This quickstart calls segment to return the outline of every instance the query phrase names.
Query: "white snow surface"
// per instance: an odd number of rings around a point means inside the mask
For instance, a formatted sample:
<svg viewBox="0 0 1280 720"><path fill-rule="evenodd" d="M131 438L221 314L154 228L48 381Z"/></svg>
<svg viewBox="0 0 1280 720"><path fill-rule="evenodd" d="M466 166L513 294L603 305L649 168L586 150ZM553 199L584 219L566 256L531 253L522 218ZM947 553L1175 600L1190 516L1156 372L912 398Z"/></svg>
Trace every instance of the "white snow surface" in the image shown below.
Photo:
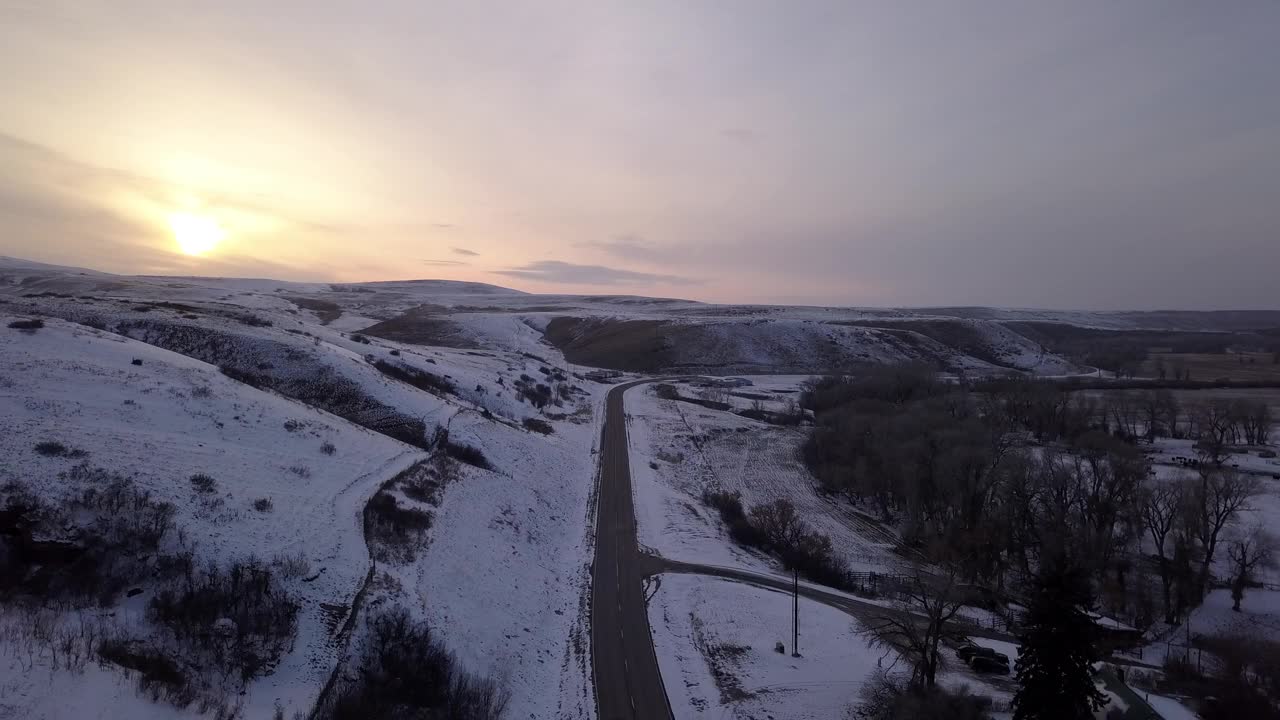
<svg viewBox="0 0 1280 720"><path fill-rule="evenodd" d="M857 701L859 689L877 668L885 652L868 646L854 618L830 607L801 598L799 608L801 658L791 657L792 597L785 593L715 578L662 574L649 606L649 617L664 682L676 719L770 717L779 720L824 720L841 716L845 708ZM785 642L787 653L775 653L776 642ZM889 666L892 656L882 661Z"/></svg>
<svg viewBox="0 0 1280 720"><path fill-rule="evenodd" d="M179 507L176 525L194 541L199 563L302 553L319 576L311 582L291 581L286 585L302 606L296 643L274 672L251 683L242 701L245 717L269 717L278 702L288 715L308 710L339 659L319 604L349 605L370 567L359 518L364 505L380 485L427 453L307 405L233 380L205 362L119 335L49 316L50 312L91 323L143 322L128 332L155 342L170 342L163 328L178 328L196 353L213 346L218 356L285 378L328 375L349 381L370 399L399 412L448 429L452 441L482 448L494 471L464 467L462 478L445 489L424 549L412 566L378 568L401 586L378 582L365 607L396 601L429 622L468 670L496 678L511 694L509 717L593 718L586 594L593 539L591 520L599 410L605 386L581 380L523 324L507 327L530 353L404 345L375 338L364 343L273 295L278 286L294 293L315 288L271 281L223 281L41 275L42 292L83 293L85 298L15 298L0 281L0 426L15 430L0 435L0 476L33 479L41 495L57 500L56 474L76 461L36 456L32 445L47 438L87 452L88 463L135 477L138 484ZM0 704L25 717L82 717L59 712L53 691L70 685L111 698L104 712L111 717L179 716L177 709L132 697L110 671L95 671L96 680L14 666L0 669ZM564 372L574 395L545 414L517 397L512 384L524 374L553 385L550 372ZM428 372L451 383L451 392L426 392L383 375L369 363L374 358ZM216 500L198 497L187 478L205 472L219 481ZM44 314L46 327L34 332L6 328L10 320ZM521 420L536 417L550 423L555 433L546 436L521 428ZM131 622L144 623L146 594L132 600ZM274 511L260 514L251 504L261 496L272 500ZM271 324L249 326L238 319L247 311ZM337 447L333 457L319 451L326 440ZM222 344L201 346L202 336Z"/></svg>
<svg viewBox="0 0 1280 720"><path fill-rule="evenodd" d="M1145 699L1152 708L1158 712L1163 720L1197 720L1198 716L1195 712L1176 699L1154 694L1143 693Z"/></svg>
<svg viewBox="0 0 1280 720"><path fill-rule="evenodd" d="M792 501L810 526L831 537L835 551L856 571L887 572L899 567L902 559L890 552L895 538L892 532L855 512L843 502L817 494L816 482L797 455L804 438L803 429L775 426L694 404L657 398L652 383L628 390L626 398L632 477L640 543L669 559L766 572L779 568L775 560L739 546L730 539L716 511L702 503L702 491L715 488L741 492L745 508L785 498ZM786 380L761 378L756 392L799 387L803 375ZM696 389L685 383L676 383L682 395L693 396Z"/></svg>
<svg viewBox="0 0 1280 720"><path fill-rule="evenodd" d="M33 444L54 439L86 453L85 463L132 476L137 484L177 507L176 523L195 544L198 557L223 563L255 556L266 560L300 553L320 575L309 584L294 580L289 586L302 604L297 642L273 674L251 685L245 710L269 714L277 700L287 708L308 708L336 660L322 621L319 603L348 604L366 571L369 562L360 524L360 510L380 482L412 462L419 451L301 404L234 382L203 362L113 335L58 320L48 320L44 329L30 334L5 328L0 350L0 441L0 477L24 481L45 498L55 499L70 491L56 476L77 461L36 455ZM205 472L217 480L217 492L210 498L194 491L187 478ZM270 498L275 510L266 514L251 507L256 498ZM327 440L338 449L332 457L321 454L320 445ZM285 429L288 421L298 422L298 430ZM306 468L306 478L289 468Z"/></svg>

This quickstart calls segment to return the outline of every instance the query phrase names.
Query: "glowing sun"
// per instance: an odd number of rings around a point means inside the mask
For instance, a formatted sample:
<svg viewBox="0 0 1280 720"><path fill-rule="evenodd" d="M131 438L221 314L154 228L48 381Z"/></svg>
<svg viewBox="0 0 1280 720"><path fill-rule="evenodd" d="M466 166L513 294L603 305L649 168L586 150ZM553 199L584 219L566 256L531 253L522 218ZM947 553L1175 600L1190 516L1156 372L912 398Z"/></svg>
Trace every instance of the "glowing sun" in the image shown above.
<svg viewBox="0 0 1280 720"><path fill-rule="evenodd" d="M224 229L211 217L187 213L175 213L169 216L169 224L175 240L182 253L194 256L204 255L213 250L226 235Z"/></svg>

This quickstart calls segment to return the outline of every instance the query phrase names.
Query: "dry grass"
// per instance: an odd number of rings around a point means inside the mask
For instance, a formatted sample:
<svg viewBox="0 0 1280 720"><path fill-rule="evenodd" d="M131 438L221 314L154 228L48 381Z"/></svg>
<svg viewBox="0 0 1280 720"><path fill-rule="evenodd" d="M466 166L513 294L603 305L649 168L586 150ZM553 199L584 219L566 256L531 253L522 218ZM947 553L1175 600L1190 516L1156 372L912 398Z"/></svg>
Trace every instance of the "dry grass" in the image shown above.
<svg viewBox="0 0 1280 720"><path fill-rule="evenodd" d="M393 341L416 345L429 345L459 348L473 348L477 346L474 340L469 337L461 327L448 318L448 309L430 305L423 305L411 309L397 317L373 325L362 330L363 334Z"/></svg>
<svg viewBox="0 0 1280 720"><path fill-rule="evenodd" d="M1190 371L1192 381L1213 381L1221 378L1243 381L1280 381L1280 364L1274 364L1275 355L1270 353L1211 354L1207 353L1153 353L1143 365L1140 374L1147 377L1157 377L1157 363L1163 362L1169 378L1174 376L1175 368L1185 368Z"/></svg>

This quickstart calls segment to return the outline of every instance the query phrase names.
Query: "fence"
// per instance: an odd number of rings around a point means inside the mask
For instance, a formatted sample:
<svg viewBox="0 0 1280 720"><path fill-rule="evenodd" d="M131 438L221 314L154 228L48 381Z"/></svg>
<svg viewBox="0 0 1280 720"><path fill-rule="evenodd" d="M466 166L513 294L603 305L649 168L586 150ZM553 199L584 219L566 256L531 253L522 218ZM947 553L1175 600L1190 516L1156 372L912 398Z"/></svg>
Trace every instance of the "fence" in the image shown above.
<svg viewBox="0 0 1280 720"><path fill-rule="evenodd" d="M920 579L910 575L889 573L865 572L850 572L845 573L845 590L869 597L888 597L901 599L906 589L915 587ZM997 613L987 611L981 618L968 615L956 615L950 622L956 626L1014 634L1018 631L1019 626L1015 620ZM980 593L975 591L971 599L975 608L981 603Z"/></svg>

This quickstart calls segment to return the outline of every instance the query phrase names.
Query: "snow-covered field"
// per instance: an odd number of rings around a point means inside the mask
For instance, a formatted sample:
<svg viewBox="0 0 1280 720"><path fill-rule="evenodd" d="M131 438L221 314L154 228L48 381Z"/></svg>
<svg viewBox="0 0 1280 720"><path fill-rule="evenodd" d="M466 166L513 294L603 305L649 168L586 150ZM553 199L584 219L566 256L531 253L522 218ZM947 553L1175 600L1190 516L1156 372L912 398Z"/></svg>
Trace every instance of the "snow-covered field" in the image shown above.
<svg viewBox="0 0 1280 720"><path fill-rule="evenodd" d="M886 651L870 647L858 631L857 621L841 611L801 598L799 608L800 658L791 657L792 599L788 594L724 580L685 575L662 575L648 608L654 641L668 695L676 718L774 718L778 720L824 720L840 716L842 709L857 702L859 689L877 668ZM786 653L775 652L777 642L785 643ZM885 667L892 663L891 655L884 660Z"/></svg>
<svg viewBox="0 0 1280 720"><path fill-rule="evenodd" d="M740 547L729 538L716 511L702 504L702 491L715 488L741 492L744 506L752 507L779 499L789 499L812 528L831 537L836 552L855 570L883 572L898 567L902 559L890 552L896 539L892 532L854 511L845 503L818 494L816 483L797 454L805 436L803 428L777 426L690 403L657 398L653 385L643 385L627 392L628 426L638 528L641 543L669 559L758 570L777 569L774 561ZM771 401L768 410L796 396L778 390L797 390L804 376L784 378L752 377L753 385L732 392L751 394L769 393L784 399ZM683 396L694 396L698 389L686 383L675 383ZM745 407L754 401L729 394L732 404Z"/></svg>

